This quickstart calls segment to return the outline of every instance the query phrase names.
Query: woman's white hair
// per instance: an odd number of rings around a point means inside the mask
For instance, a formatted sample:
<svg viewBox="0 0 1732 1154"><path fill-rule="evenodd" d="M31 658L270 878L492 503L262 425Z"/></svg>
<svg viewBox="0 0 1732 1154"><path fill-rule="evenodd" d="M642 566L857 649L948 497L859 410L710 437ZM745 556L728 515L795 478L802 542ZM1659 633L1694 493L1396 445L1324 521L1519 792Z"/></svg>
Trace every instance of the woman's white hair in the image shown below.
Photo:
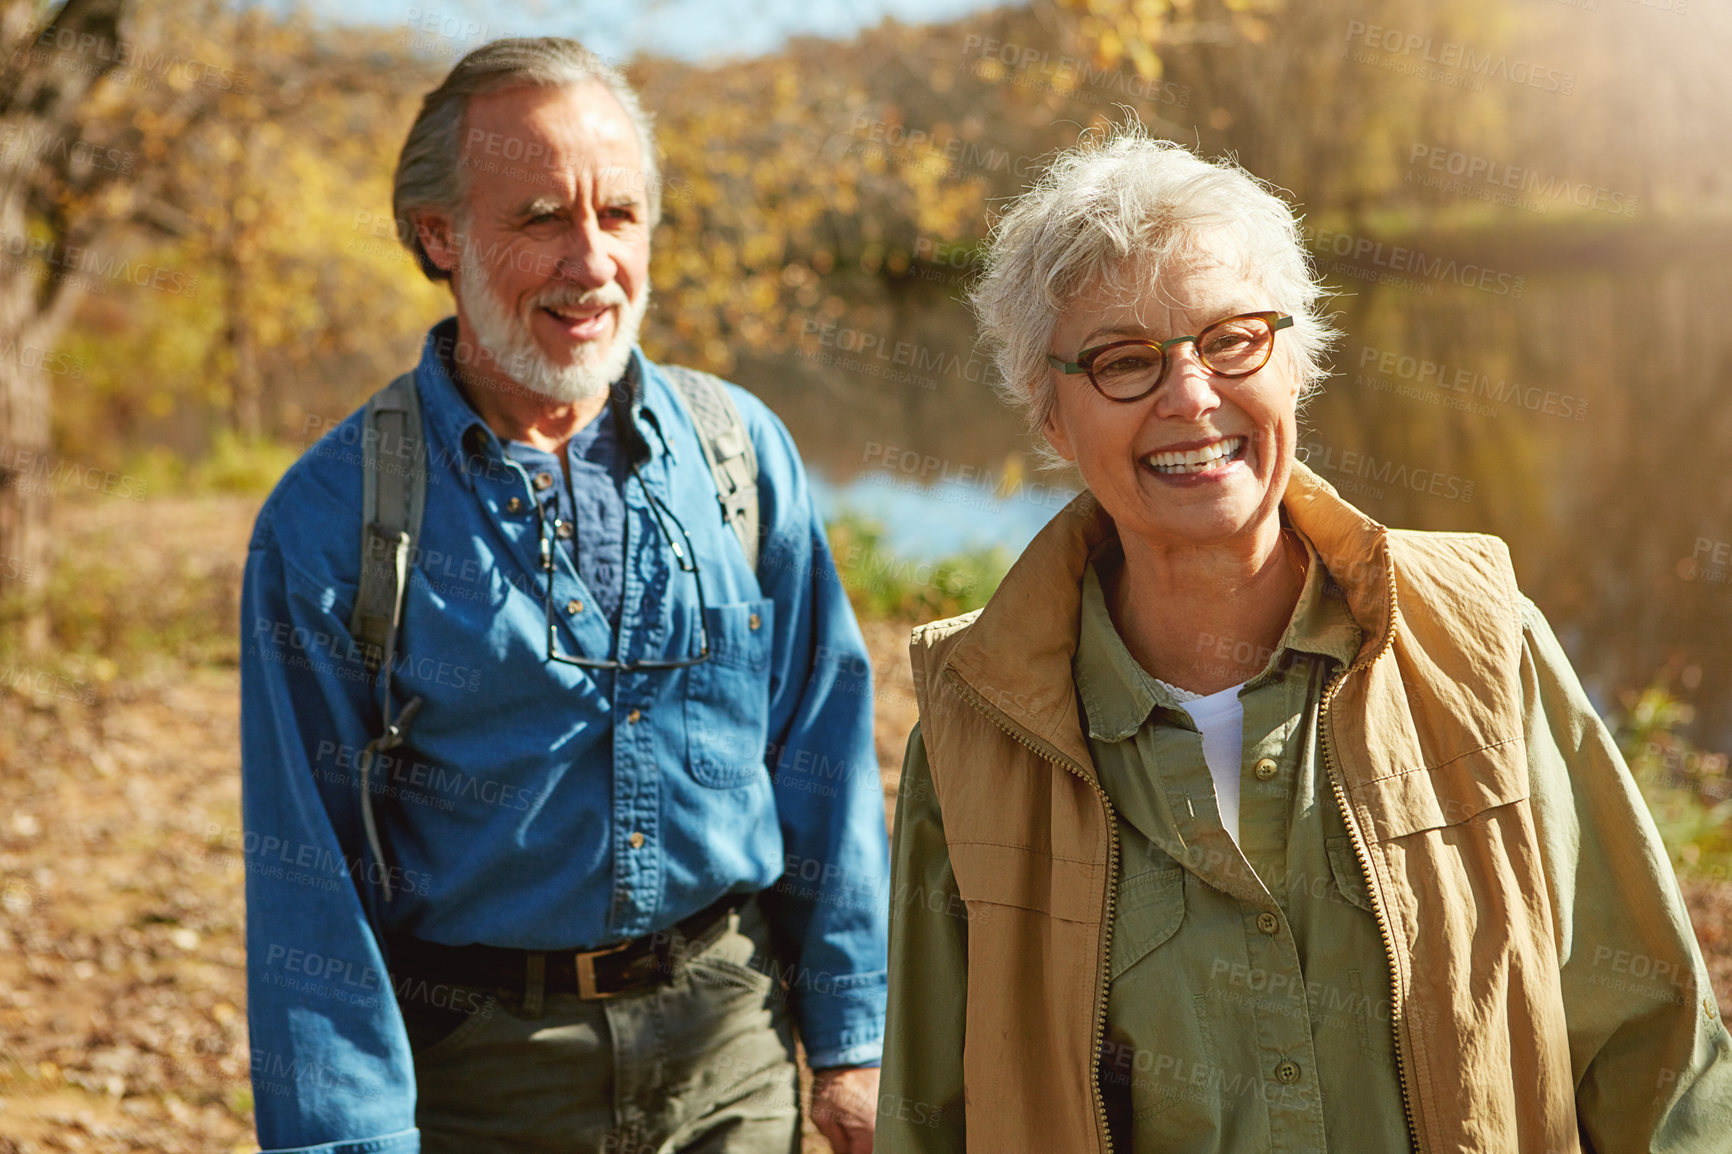
<svg viewBox="0 0 1732 1154"><path fill-rule="evenodd" d="M1208 162L1175 142L1150 138L1134 121L1063 152L995 225L983 254L983 274L969 291L983 339L999 370L998 390L1038 434L1054 403L1054 372L1046 360L1059 317L1081 294L1102 283L1134 300L1206 245L1211 256L1232 261L1267 298L1267 306L1295 317L1280 343L1293 359L1306 394L1329 375L1324 356L1338 335L1317 312L1325 294L1307 256L1294 213L1275 191L1231 161Z"/></svg>

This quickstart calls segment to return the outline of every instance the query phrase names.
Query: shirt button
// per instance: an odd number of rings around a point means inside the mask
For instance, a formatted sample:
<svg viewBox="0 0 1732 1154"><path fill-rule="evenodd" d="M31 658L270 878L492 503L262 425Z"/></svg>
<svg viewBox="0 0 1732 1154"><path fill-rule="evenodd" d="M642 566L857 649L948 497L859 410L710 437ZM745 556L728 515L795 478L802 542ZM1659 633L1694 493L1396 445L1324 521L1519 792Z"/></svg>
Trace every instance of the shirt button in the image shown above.
<svg viewBox="0 0 1732 1154"><path fill-rule="evenodd" d="M1258 915L1256 922L1258 929L1265 934L1272 935L1276 933L1279 927L1279 921L1273 913L1263 912Z"/></svg>
<svg viewBox="0 0 1732 1154"><path fill-rule="evenodd" d="M1706 1017L1710 1020L1714 1020L1718 1018L1715 1001L1712 995L1703 997L1703 1006Z"/></svg>
<svg viewBox="0 0 1732 1154"><path fill-rule="evenodd" d="M1280 1062L1275 1068L1274 1075L1277 1081L1286 1084L1291 1084L1299 1080L1301 1073L1299 1066L1295 1063L1289 1060Z"/></svg>
<svg viewBox="0 0 1732 1154"><path fill-rule="evenodd" d="M555 535L561 539L570 539L573 535L573 526L571 522L563 519L556 521L555 528Z"/></svg>
<svg viewBox="0 0 1732 1154"><path fill-rule="evenodd" d="M755 613L751 613L748 619L748 625L751 630L756 630L760 628L761 622L760 616Z"/></svg>
<svg viewBox="0 0 1732 1154"><path fill-rule="evenodd" d="M583 611L583 603L581 600L573 599L567 602L566 609L568 615L575 615Z"/></svg>
<svg viewBox="0 0 1732 1154"><path fill-rule="evenodd" d="M634 708L627 714L627 721L631 724L635 724L641 720L642 715L639 709Z"/></svg>
<svg viewBox="0 0 1732 1154"><path fill-rule="evenodd" d="M1254 773L1259 781L1269 781L1276 775L1278 768L1277 763L1271 759L1265 758L1257 761L1254 766Z"/></svg>
<svg viewBox="0 0 1732 1154"><path fill-rule="evenodd" d="M513 495L506 503L506 510L510 513L520 513L524 507L524 501L520 498Z"/></svg>
<svg viewBox="0 0 1732 1154"><path fill-rule="evenodd" d="M553 477L550 472L542 471L534 475L533 482L534 486L537 491L544 491L551 487L553 483Z"/></svg>
<svg viewBox="0 0 1732 1154"><path fill-rule="evenodd" d="M634 831L629 838L629 844L634 849L640 849L645 843L645 836L642 832Z"/></svg>

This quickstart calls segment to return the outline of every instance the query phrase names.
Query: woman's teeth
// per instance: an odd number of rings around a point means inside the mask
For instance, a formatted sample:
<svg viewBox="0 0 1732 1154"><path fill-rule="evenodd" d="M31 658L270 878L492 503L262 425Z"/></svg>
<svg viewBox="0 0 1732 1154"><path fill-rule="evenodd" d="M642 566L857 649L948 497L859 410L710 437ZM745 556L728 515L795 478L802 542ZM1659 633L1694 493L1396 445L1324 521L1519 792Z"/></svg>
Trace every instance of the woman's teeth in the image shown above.
<svg viewBox="0 0 1732 1154"><path fill-rule="evenodd" d="M1245 437L1236 437L1223 440L1202 448L1184 451L1150 453L1143 459L1158 472L1170 474L1182 474L1202 471L1234 457L1245 444Z"/></svg>

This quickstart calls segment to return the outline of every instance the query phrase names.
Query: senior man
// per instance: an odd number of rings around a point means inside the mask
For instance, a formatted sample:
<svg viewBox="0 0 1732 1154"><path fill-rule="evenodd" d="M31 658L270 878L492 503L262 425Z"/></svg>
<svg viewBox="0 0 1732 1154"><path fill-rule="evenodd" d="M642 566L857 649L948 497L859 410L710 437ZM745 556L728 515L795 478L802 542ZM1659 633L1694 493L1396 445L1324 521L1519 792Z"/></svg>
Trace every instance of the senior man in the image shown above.
<svg viewBox="0 0 1732 1154"><path fill-rule="evenodd" d="M493 42L466 57L426 99L399 158L393 208L422 271L452 288L457 314L431 329L416 369L323 438L288 473L262 509L250 547L243 598L243 772L252 1062L258 1133L264 1149L380 1154L408 1151L797 1151L801 1143L794 1028L816 1073L812 1113L837 1151L870 1151L883 1020L888 859L863 642L839 584L796 450L781 423L747 392L649 361L637 346L659 193L649 121L620 75L571 40L537 39Z"/></svg>

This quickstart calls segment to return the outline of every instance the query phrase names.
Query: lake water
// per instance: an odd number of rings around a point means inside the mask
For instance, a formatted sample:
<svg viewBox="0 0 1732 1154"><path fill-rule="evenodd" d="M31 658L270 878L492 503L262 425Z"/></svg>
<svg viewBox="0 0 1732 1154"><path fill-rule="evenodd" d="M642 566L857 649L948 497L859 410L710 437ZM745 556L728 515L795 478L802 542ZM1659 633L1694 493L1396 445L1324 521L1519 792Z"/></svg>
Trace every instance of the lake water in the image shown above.
<svg viewBox="0 0 1732 1154"><path fill-rule="evenodd" d="M936 559L968 550L998 546L1018 554L1057 511L1077 495L1077 488L1038 480L1007 490L1002 484L949 478L928 485L915 476L885 469L864 473L841 485L814 473L814 494L826 519L845 513L864 515L884 525L886 545L896 553L922 559Z"/></svg>
<svg viewBox="0 0 1732 1154"><path fill-rule="evenodd" d="M1335 357L1336 374L1305 413L1300 453L1352 502L1390 526L1494 533L1509 544L1524 591L1547 613L1597 701L1614 706L1619 689L1661 680L1698 708L1697 734L1715 749L1732 749L1732 326L1724 322L1732 302L1732 246L1724 234L1683 243L1626 241L1617 251L1530 249L1514 243L1458 255L1506 274L1475 287L1448 278L1380 280L1380 268L1324 257L1341 294L1334 306L1345 337ZM1018 551L1075 490L1076 477L1047 476L1031 465L1031 441L988 387L955 286L912 279L886 294L868 320L852 322L867 353L849 355L846 337L742 365L736 374L781 413L820 478L817 493L826 510L852 509L883 520L893 547L924 558L990 542ZM916 348L935 371L900 373L870 349Z"/></svg>

